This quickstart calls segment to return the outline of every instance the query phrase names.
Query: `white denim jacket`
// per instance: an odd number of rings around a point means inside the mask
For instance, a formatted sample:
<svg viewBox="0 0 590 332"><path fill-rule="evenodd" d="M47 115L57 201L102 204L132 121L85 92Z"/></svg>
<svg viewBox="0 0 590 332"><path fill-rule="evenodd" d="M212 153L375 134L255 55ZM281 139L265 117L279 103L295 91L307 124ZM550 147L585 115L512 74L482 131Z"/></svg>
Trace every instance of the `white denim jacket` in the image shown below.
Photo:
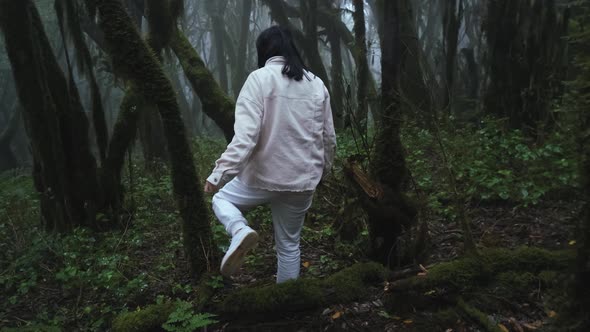
<svg viewBox="0 0 590 332"><path fill-rule="evenodd" d="M336 144L336 140L330 104L330 96L322 80L311 73L306 71L309 80L304 76L301 81L295 81L282 74L284 57L272 57L266 63L264 67L251 73L243 86L236 103L234 131L235 135L226 150L216 162L216 166L207 181L219 187L236 175L246 185L256 188L274 191L314 191L320 180L331 168L333 162Z"/></svg>

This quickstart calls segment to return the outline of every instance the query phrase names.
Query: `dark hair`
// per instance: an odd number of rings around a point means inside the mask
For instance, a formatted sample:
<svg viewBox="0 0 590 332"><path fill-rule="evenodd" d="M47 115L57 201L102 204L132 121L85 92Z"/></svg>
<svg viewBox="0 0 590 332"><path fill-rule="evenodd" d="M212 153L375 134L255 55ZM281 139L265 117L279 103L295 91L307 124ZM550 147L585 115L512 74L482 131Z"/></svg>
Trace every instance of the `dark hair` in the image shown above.
<svg viewBox="0 0 590 332"><path fill-rule="evenodd" d="M309 78L305 72L307 69L293 41L291 32L286 28L278 26L272 26L261 33L257 39L256 44L258 56L258 67L262 68L271 57L278 56L283 56L285 59L285 64L282 70L282 74L297 81L301 81L304 75L309 79Z"/></svg>

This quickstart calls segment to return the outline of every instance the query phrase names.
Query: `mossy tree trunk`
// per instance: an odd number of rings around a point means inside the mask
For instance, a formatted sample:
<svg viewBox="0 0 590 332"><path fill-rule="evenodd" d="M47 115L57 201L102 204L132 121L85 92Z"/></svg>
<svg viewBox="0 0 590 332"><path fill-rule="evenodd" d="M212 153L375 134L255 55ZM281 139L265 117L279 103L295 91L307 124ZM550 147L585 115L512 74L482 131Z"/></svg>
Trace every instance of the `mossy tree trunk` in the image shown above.
<svg viewBox="0 0 590 332"><path fill-rule="evenodd" d="M372 258L388 266L397 266L398 249L397 240L404 229L409 229L415 222L416 213L415 209L404 194L402 186L408 174L400 136L401 121L400 86L401 43L400 28L401 17L400 0L383 2L383 37L381 41L382 56L381 60L382 72L382 97L381 101L382 109L380 124L376 138L374 155L371 164L372 173L375 178L383 187L383 192L385 199L383 207L375 210L369 210L369 228L371 244L371 254Z"/></svg>
<svg viewBox="0 0 590 332"><path fill-rule="evenodd" d="M90 151L88 136L88 121L84 112L75 86L69 85L55 58L45 32L39 15L31 0L18 1L2 0L0 4L0 25L4 35L7 52L11 63L26 126L27 132L30 138L34 159L34 176L35 186L40 195L42 217L45 227L49 230L65 231L79 225L94 226L98 196L98 187L96 169L96 162Z"/></svg>
<svg viewBox="0 0 590 332"><path fill-rule="evenodd" d="M128 87L122 102L120 106L120 110L113 130L113 134L111 140L109 153L102 167L101 183L104 194L105 192L102 208L103 211L112 210L116 219L119 210L121 209L123 201L123 194L121 182L121 174L123 166L125 162L125 155L135 140L136 136L140 109L143 109L143 101L134 87Z"/></svg>
<svg viewBox="0 0 590 332"><path fill-rule="evenodd" d="M197 52L192 46L186 36L180 30L176 30L169 45L179 60L184 72L194 91L199 97L201 101L203 112L208 116L219 126L228 142L232 140L234 133L233 127L234 123L234 110L235 104L225 93L221 87L216 81L212 74L207 68Z"/></svg>
<svg viewBox="0 0 590 332"><path fill-rule="evenodd" d="M162 118L172 167L172 177L174 194L183 222L184 247L190 261L192 271L198 275L210 269L212 263L211 256L214 252L212 234L209 224L209 216L205 204L194 162L174 91L158 60L140 36L138 31L127 14L121 2L117 0L96 0L99 17L99 24L104 32L108 51L112 57L114 66L122 75L133 83L137 89L138 93L144 97L146 101L154 103L158 108Z"/></svg>
<svg viewBox="0 0 590 332"><path fill-rule="evenodd" d="M355 57L357 73L357 106L355 112L355 117L353 121L357 127L361 135L365 135L367 130L368 122L367 88L368 78L370 74L367 57L367 48L365 23L364 4L364 0L354 0L353 2L355 10L353 11L355 43Z"/></svg>

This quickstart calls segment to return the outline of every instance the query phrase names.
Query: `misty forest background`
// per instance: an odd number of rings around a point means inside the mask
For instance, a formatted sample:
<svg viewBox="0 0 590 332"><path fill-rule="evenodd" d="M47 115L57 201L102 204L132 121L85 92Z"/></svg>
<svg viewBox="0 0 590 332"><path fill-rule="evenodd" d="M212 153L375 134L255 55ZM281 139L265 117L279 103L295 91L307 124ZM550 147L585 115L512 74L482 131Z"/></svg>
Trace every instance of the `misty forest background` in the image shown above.
<svg viewBox="0 0 590 332"><path fill-rule="evenodd" d="M589 208L590 136L590 3L581 0L0 0L0 221L0 330L5 331L142 331L249 330L570 331L590 331L590 219ZM239 275L226 280L218 274L219 262L228 245L227 235L210 210L211 196L202 194L203 182L233 134L234 103L247 74L257 69L255 38L273 23L289 27L308 67L329 87L338 140L337 161L328 178L320 184L305 223L302 242L302 279L275 286L275 262L270 211L263 206L248 212L248 219L262 238Z"/></svg>

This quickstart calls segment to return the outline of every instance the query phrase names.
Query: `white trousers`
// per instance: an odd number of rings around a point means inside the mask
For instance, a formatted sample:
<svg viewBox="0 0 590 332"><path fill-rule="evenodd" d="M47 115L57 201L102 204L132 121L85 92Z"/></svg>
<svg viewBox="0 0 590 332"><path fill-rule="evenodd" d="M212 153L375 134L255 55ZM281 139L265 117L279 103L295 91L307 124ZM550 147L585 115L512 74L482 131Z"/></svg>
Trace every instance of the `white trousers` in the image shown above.
<svg viewBox="0 0 590 332"><path fill-rule="evenodd" d="M277 283L298 278L300 270L300 237L306 212L311 205L313 197L313 191L296 192L270 191L250 187L239 181L236 177L224 186L213 198L213 210L219 220L225 227L230 236L234 236L240 229L248 224L242 213L251 208L265 204L270 204L272 215L278 265L277 278Z"/></svg>

